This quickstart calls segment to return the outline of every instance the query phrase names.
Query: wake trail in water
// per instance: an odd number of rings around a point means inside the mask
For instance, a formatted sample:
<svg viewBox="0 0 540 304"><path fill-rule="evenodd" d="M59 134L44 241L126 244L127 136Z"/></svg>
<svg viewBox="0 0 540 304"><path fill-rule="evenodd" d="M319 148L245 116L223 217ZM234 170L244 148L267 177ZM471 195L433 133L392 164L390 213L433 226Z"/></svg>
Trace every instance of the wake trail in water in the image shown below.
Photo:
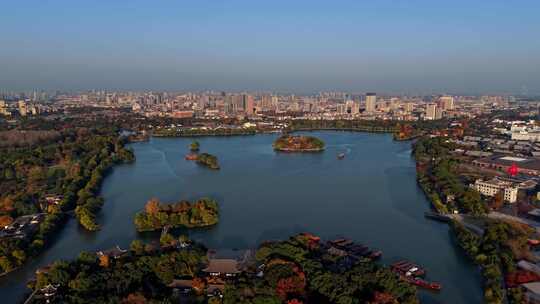
<svg viewBox="0 0 540 304"><path fill-rule="evenodd" d="M337 147L340 153L350 154L352 151L351 147L357 146L354 144L337 144L335 145L329 145L326 147Z"/></svg>
<svg viewBox="0 0 540 304"><path fill-rule="evenodd" d="M152 150L160 155L163 163L164 163L166 168L167 168L168 173L169 173L177 179L181 179L180 178L176 172L175 172L167 158L167 157L164 151L161 150L156 148L155 146L151 145Z"/></svg>

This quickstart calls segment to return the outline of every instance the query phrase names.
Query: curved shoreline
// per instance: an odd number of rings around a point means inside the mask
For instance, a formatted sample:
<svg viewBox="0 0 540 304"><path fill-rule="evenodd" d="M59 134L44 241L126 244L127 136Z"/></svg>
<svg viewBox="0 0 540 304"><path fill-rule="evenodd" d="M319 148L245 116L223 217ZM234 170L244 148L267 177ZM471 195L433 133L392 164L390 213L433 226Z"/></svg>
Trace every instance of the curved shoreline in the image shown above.
<svg viewBox="0 0 540 304"><path fill-rule="evenodd" d="M308 151L291 149L276 149L274 150L278 152L289 153L293 153L297 152L299 153L306 152L304 153L315 152L321 152L325 150L324 148L322 149L317 149L314 152L315 149L308 149ZM356 131L348 130L312 130L315 131L331 131L329 132L338 131L342 131L356 133ZM217 137L221 137L218 135L219 136L212 135L214 136L210 135L208 136ZM397 140L393 139L395 140L393 141L399 141ZM204 228L206 227L202 227L200 228Z"/></svg>

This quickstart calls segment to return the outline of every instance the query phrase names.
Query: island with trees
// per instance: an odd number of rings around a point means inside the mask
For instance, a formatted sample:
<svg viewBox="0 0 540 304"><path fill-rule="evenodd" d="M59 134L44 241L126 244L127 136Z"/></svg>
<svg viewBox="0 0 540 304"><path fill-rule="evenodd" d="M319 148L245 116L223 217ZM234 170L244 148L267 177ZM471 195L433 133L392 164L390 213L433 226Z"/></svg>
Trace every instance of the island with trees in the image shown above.
<svg viewBox="0 0 540 304"><path fill-rule="evenodd" d="M310 234L299 234L282 241L264 242L254 254L246 254L240 259L218 259L208 255L208 250L202 245L183 238L178 239L169 234L162 234L159 244L145 243L138 240L132 242L129 249L116 248L95 252L83 252L74 261L58 261L38 271L35 279L28 284L32 291L34 303L58 302L67 303L220 303L228 304L247 303L289 304L307 303L369 303L376 304L391 303L418 304L417 288L402 281L388 268L368 259L339 255L325 242Z"/></svg>
<svg viewBox="0 0 540 304"><path fill-rule="evenodd" d="M273 146L274 150L284 152L319 152L325 150L325 145L323 141L315 137L311 136L307 136L301 135L297 136L291 135L283 135L274 141Z"/></svg>
<svg viewBox="0 0 540 304"><path fill-rule="evenodd" d="M198 152L200 148L200 145L198 141L193 141L190 145L189 147L191 152Z"/></svg>
<svg viewBox="0 0 540 304"><path fill-rule="evenodd" d="M200 147L200 145L198 141L193 141L190 145L189 147L190 151L185 157L186 160L196 161L199 165L205 166L211 169L215 170L219 170L220 168L217 157L211 154L207 153L199 153Z"/></svg>
<svg viewBox="0 0 540 304"><path fill-rule="evenodd" d="M211 154L207 153L200 153L202 154L198 154L196 158L196 162L199 164L207 167L214 170L219 170L220 168L217 157Z"/></svg>
<svg viewBox="0 0 540 304"><path fill-rule="evenodd" d="M219 222L219 209L216 201L208 198L202 198L193 203L188 201L184 200L171 204L162 204L158 199L153 198L146 203L144 211L137 213L134 220L135 225L138 231L149 231L158 230L168 226L173 228L178 227L192 228L213 226Z"/></svg>

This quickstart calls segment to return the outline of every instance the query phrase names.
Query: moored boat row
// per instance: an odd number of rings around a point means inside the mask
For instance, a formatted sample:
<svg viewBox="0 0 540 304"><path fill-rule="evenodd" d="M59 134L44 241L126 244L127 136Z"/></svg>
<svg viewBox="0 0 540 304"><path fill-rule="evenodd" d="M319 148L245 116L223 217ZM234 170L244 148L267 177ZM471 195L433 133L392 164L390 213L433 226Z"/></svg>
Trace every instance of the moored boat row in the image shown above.
<svg viewBox="0 0 540 304"><path fill-rule="evenodd" d="M382 251L372 249L367 246L360 244L354 243L353 241L346 239L342 238L340 239L336 239L328 242L328 244L332 246L341 250L347 251L349 253L354 256L368 258L374 260L380 258L382 255Z"/></svg>
<svg viewBox="0 0 540 304"><path fill-rule="evenodd" d="M410 284L423 288L435 291L439 291L442 287L440 283L428 281L422 278L426 275L426 270L418 265L409 261L405 260L401 260L392 264L391 269L404 281Z"/></svg>

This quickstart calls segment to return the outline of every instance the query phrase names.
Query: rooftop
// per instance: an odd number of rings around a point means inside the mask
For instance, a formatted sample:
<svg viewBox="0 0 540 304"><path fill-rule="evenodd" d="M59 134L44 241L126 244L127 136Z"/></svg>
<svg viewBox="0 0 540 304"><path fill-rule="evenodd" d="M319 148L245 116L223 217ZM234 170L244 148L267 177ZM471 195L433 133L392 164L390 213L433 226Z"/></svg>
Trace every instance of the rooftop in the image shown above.
<svg viewBox="0 0 540 304"><path fill-rule="evenodd" d="M528 283L522 284L523 287L529 291L535 294L540 294L540 282L530 282L532 283Z"/></svg>
<svg viewBox="0 0 540 304"><path fill-rule="evenodd" d="M233 259L210 259L209 264L203 271L209 273L238 273L240 272L238 268L238 261Z"/></svg>
<svg viewBox="0 0 540 304"><path fill-rule="evenodd" d="M507 156L499 158L499 160L509 161L516 162L520 162L527 161L527 159L525 158L516 157L510 156Z"/></svg>

